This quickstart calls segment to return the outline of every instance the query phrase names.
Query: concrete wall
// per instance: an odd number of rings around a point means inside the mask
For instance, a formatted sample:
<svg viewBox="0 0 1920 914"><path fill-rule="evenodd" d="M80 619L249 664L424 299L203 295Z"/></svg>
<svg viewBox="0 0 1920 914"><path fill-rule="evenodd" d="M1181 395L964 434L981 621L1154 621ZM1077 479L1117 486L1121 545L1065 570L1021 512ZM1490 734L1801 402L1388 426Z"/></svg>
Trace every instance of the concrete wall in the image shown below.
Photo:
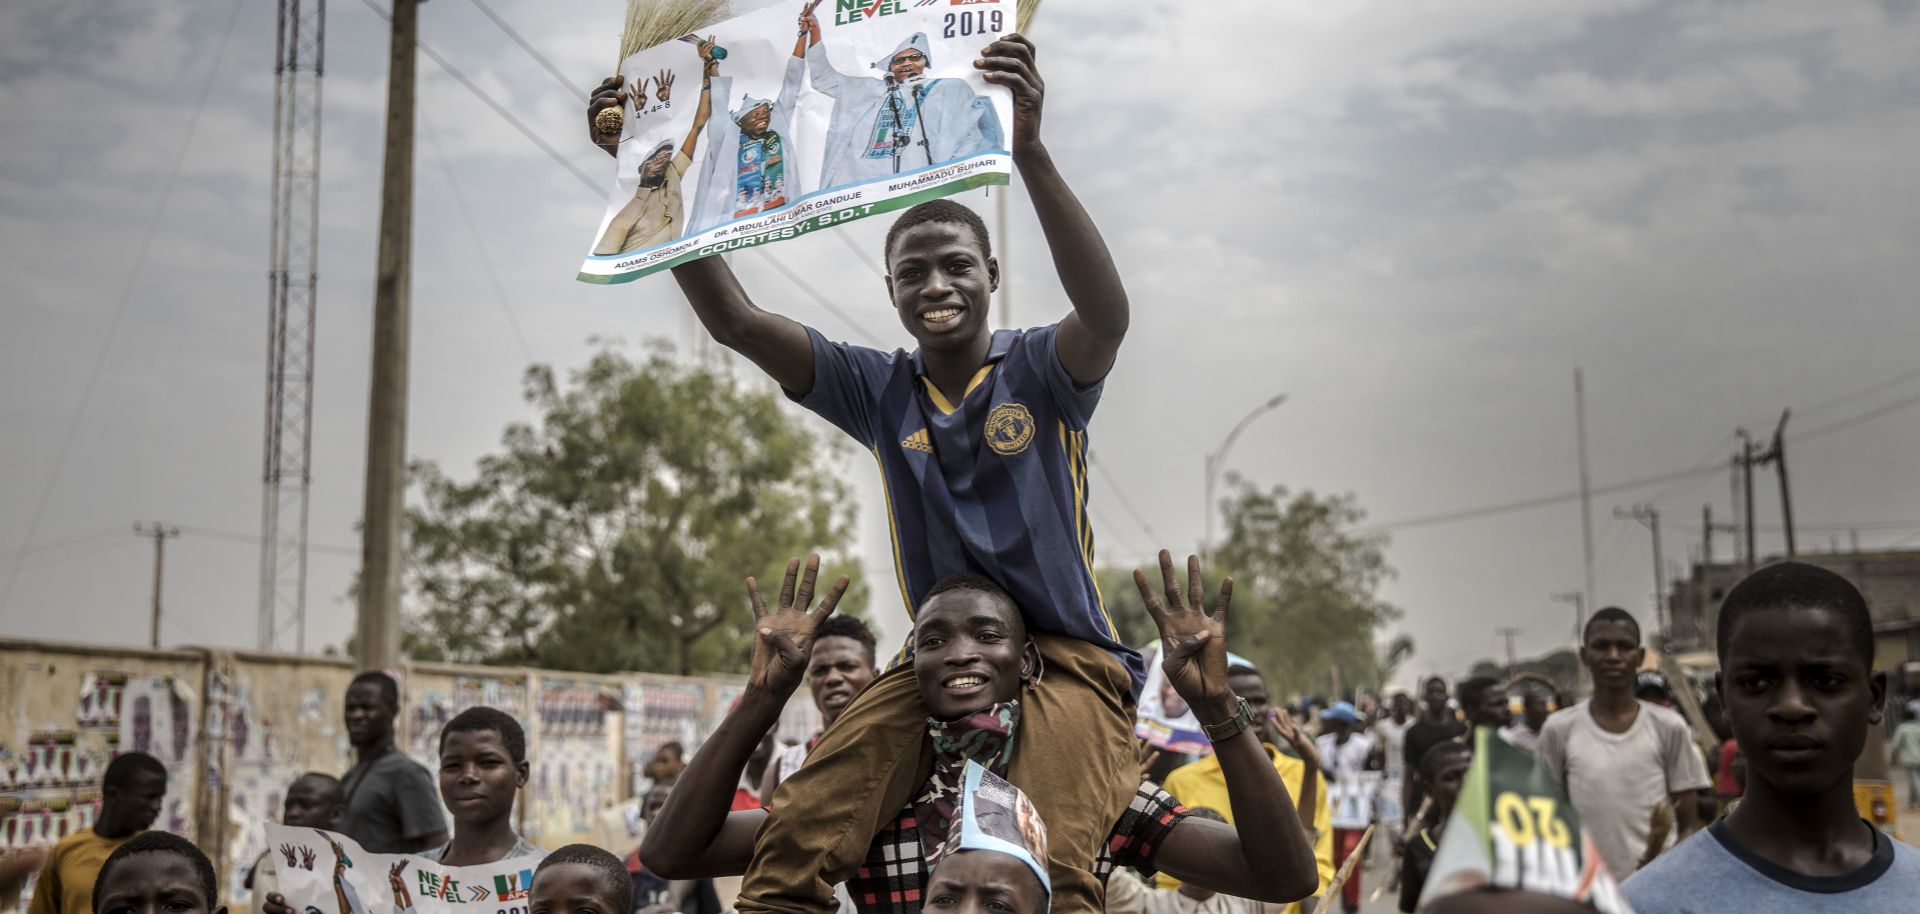
<svg viewBox="0 0 1920 914"><path fill-rule="evenodd" d="M91 824L98 808L100 775L114 752L141 744L169 765L167 808L157 826L194 839L221 867L224 895L238 902L244 869L263 851L263 822L278 818L284 787L305 770L341 775L352 763L340 712L354 668L344 659L198 649L159 651L0 639L0 812L0 849L51 843ZM468 706L491 705L513 715L527 731L532 776L516 812L521 830L533 842L549 849L587 836L595 813L633 797L642 785L639 770L663 742L678 740L691 752L720 720L744 685L735 675L688 678L646 674L597 675L532 669L417 664L391 671L402 686L397 740L404 751L434 771L439 728ZM790 703L779 730L783 742L799 742L818 729L818 714L804 695Z"/></svg>

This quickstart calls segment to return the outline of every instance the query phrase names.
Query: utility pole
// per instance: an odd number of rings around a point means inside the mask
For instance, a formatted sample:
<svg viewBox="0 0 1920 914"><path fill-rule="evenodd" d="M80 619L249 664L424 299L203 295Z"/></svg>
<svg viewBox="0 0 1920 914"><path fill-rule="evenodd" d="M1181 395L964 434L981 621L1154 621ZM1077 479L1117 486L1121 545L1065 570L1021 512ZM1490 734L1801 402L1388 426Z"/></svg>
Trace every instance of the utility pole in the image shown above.
<svg viewBox="0 0 1920 914"><path fill-rule="evenodd" d="M1784 430L1792 412L1788 409L1783 412L1775 431L1770 449L1757 458L1760 463L1772 463L1777 470L1781 495L1782 513L1785 536L1786 555L1791 559L1797 555L1796 541L1784 439Z"/></svg>
<svg viewBox="0 0 1920 914"><path fill-rule="evenodd" d="M1753 468L1757 460L1754 444L1744 427L1735 431L1741 442L1741 452L1738 458L1741 469L1741 481L1744 502L1743 521L1745 528L1745 559L1747 571L1752 571L1757 565L1757 555L1754 511Z"/></svg>
<svg viewBox="0 0 1920 914"><path fill-rule="evenodd" d="M1594 567L1590 488L1587 449L1587 440L1584 403L1584 385L1582 369L1575 367L1574 379L1578 449L1578 459L1581 505L1583 560L1583 600L1588 603L1592 602L1594 590Z"/></svg>
<svg viewBox="0 0 1920 914"><path fill-rule="evenodd" d="M1011 247L1008 222L1009 218L1009 198L1012 192L1012 183L1004 186L996 204L996 233L1000 241L1000 251L997 256L1000 272L999 293L1001 325L1009 330L1014 327L1012 306L1013 302L1010 263L1008 257Z"/></svg>
<svg viewBox="0 0 1920 914"><path fill-rule="evenodd" d="M1574 609L1574 642L1576 657L1580 648L1584 646L1584 627L1585 623L1583 595L1579 592L1559 592L1551 595L1552 601L1571 604ZM1584 664L1576 662L1576 689L1584 684L1587 675Z"/></svg>
<svg viewBox="0 0 1920 914"><path fill-rule="evenodd" d="M1218 475L1227 454L1240 435L1250 423L1265 413L1278 407L1286 401L1287 395L1283 393L1271 398L1245 415L1235 424L1216 450L1204 456L1204 467L1205 535L1202 545L1202 554L1210 559L1213 546L1213 517L1217 507L1214 503L1214 493Z"/></svg>
<svg viewBox="0 0 1920 914"><path fill-rule="evenodd" d="M1667 631L1664 562L1662 554L1658 510L1649 504L1635 504L1631 509L1614 508L1615 518L1638 520L1651 531L1655 585L1654 597L1657 623L1655 643L1663 649Z"/></svg>
<svg viewBox="0 0 1920 914"><path fill-rule="evenodd" d="M392 5L388 97L376 277L363 520L362 564L358 613L358 663L363 669L391 667L399 661L399 614L402 519L404 506L410 307L410 251L412 212L414 98L419 0L394 0Z"/></svg>
<svg viewBox="0 0 1920 914"><path fill-rule="evenodd" d="M179 538L180 528L166 526L159 522L148 524L135 522L133 528L134 534L153 538L155 548L150 629L150 647L157 650L160 646L160 624L162 612L162 588L164 557L164 544L167 539Z"/></svg>
<svg viewBox="0 0 1920 914"><path fill-rule="evenodd" d="M1506 646L1506 673L1509 680L1514 676L1516 663L1514 645L1514 638L1523 630L1513 627L1500 627L1495 629L1496 633L1504 637Z"/></svg>
<svg viewBox="0 0 1920 914"><path fill-rule="evenodd" d="M1699 643L1705 643L1708 624L1709 599L1708 592L1713 563L1713 537L1717 533L1739 534L1738 524L1714 523L1710 504L1703 504L1702 523L1702 550L1701 573L1697 589L1697 624L1700 628L1694 634Z"/></svg>

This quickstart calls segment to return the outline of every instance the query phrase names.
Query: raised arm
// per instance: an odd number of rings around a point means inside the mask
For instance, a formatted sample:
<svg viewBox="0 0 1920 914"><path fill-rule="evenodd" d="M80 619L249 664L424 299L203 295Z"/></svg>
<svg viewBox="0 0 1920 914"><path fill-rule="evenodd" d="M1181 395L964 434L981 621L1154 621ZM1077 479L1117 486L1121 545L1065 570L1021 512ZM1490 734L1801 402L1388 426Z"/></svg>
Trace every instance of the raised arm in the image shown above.
<svg viewBox="0 0 1920 914"><path fill-rule="evenodd" d="M743 355L790 392L803 396L813 388L812 343L804 327L791 319L759 309L747 295L722 257L710 256L674 267L672 273L703 326L717 342ZM605 79L588 102L587 120L590 139L610 155L618 155L619 130L605 131L595 118L604 109L623 104L626 98L619 75ZM689 149L698 134L697 129L682 148Z"/></svg>
<svg viewBox="0 0 1920 914"><path fill-rule="evenodd" d="M1234 826L1189 816L1178 821L1152 858L1156 868L1199 888L1266 902L1292 902L1312 895L1319 883L1312 842L1303 827L1288 791L1259 740L1258 722L1249 722L1238 731L1213 743L1229 795ZM1223 581L1214 613L1206 612L1198 557L1189 557L1185 602L1175 576L1171 557L1164 549L1159 556L1167 603L1164 608L1143 574L1135 572L1135 582L1160 631L1165 675L1209 731L1234 720L1246 707L1227 686L1225 626L1232 590L1232 578Z"/></svg>
<svg viewBox="0 0 1920 914"><path fill-rule="evenodd" d="M1275 708L1270 712L1274 717L1275 727L1279 734L1299 755L1303 762L1303 773L1300 793L1296 800L1296 808L1302 828L1307 832L1310 842L1315 836L1318 827L1317 816L1320 801L1317 793L1320 763L1316 744L1293 720L1290 712L1284 708Z"/></svg>
<svg viewBox="0 0 1920 914"><path fill-rule="evenodd" d="M717 73L718 63L712 56L713 42L710 38L700 44L700 54L704 62L701 92L693 123L680 149L681 154L690 160L695 150L698 137L709 121L712 110L712 79ZM662 92L670 92L672 77L668 74Z"/></svg>
<svg viewBox="0 0 1920 914"><path fill-rule="evenodd" d="M805 59L808 48L821 42L821 28L814 11L823 0L809 0L800 14L798 24L798 35L792 57Z"/></svg>
<svg viewBox="0 0 1920 914"><path fill-rule="evenodd" d="M1036 68L1034 46L1025 36L1010 34L988 46L974 65L984 71L984 79L1012 90L1014 108L1013 157L1033 205L1072 311L1062 322L1057 337L1058 358L1069 376L1078 384L1090 385L1103 379L1110 370L1129 325L1129 303L1121 279L1101 234L1054 164L1039 135L1045 88Z"/></svg>
<svg viewBox="0 0 1920 914"><path fill-rule="evenodd" d="M732 795L752 754L768 730L778 723L780 712L804 676L812 634L821 620L831 614L849 584L842 576L814 610L809 612L819 565L818 555L809 557L803 574L798 558L789 562L775 612L769 613L755 581L749 577L746 588L756 617L757 630L749 682L736 704L687 765L640 846L639 856L656 875L672 880L744 875L752 857L754 834L768 815L763 809L729 812Z"/></svg>

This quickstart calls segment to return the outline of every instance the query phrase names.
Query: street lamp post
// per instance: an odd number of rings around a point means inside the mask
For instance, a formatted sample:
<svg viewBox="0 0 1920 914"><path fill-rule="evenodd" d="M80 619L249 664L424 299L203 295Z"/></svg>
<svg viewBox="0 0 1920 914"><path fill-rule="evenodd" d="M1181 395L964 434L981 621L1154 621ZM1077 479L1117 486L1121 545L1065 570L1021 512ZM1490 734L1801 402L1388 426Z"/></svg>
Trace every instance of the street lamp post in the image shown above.
<svg viewBox="0 0 1920 914"><path fill-rule="evenodd" d="M1215 450L1206 455L1204 463L1205 535L1203 542L1203 550L1210 558L1213 547L1213 522L1215 509L1215 488L1219 472L1229 451L1247 426L1260 416L1282 405L1288 397L1283 393L1269 399L1249 412L1237 422Z"/></svg>

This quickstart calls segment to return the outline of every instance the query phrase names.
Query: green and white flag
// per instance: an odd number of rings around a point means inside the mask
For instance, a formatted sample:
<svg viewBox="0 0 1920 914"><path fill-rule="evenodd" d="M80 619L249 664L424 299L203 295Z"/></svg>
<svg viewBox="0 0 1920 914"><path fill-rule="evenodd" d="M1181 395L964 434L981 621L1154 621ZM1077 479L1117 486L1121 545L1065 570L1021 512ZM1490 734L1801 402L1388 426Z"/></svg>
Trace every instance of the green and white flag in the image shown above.
<svg viewBox="0 0 1920 914"><path fill-rule="evenodd" d="M1518 890L1583 902L1606 914L1633 914L1618 885L1580 824L1577 813L1547 771L1530 754L1504 741L1492 730L1481 728L1475 732L1474 758L1436 853L1421 899L1421 905L1451 894L1488 888Z"/></svg>

